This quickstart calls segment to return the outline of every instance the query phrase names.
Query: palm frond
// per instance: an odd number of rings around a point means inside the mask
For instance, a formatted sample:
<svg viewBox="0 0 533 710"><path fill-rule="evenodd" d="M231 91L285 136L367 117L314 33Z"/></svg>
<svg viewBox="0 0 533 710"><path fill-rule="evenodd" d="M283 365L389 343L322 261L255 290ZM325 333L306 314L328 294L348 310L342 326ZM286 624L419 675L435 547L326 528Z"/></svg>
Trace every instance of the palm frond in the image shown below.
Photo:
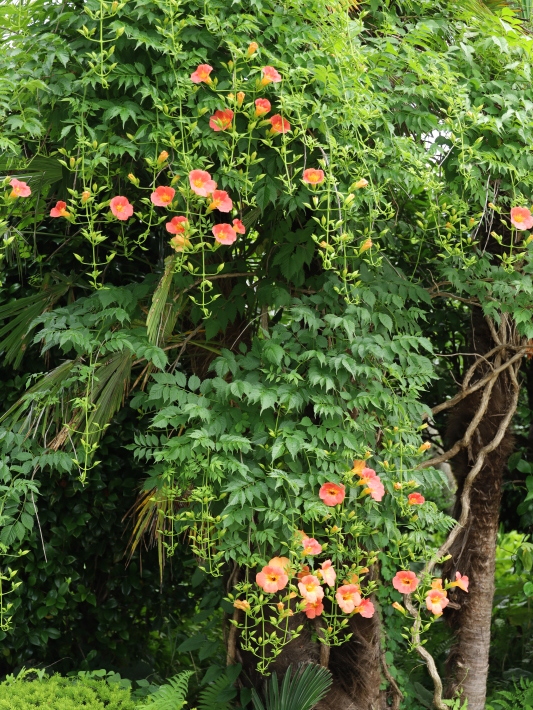
<svg viewBox="0 0 533 710"><path fill-rule="evenodd" d="M311 710L327 693L331 685L332 679L331 674L327 669L315 664L305 664L298 667L293 674L291 666L288 667L281 685L279 685L277 675L273 674L266 683L263 702L254 688L252 692L252 699L255 710Z"/></svg>
<svg viewBox="0 0 533 710"><path fill-rule="evenodd" d="M175 270L177 255L172 255L165 260L165 271L154 293L151 306L147 316L146 322L148 339L152 343L158 345L162 342L164 332L167 330L165 321L167 320L169 313L167 299Z"/></svg>
<svg viewBox="0 0 533 710"><path fill-rule="evenodd" d="M121 407L129 389L133 356L129 350L123 350L101 360L97 367L94 381L88 392L89 399L86 416L84 409L73 405L77 398L83 397L86 393L75 374L80 360L67 360L58 367L42 376L0 419L0 423L9 419L11 426L20 423L20 432L33 437L40 436L51 450L59 450L69 438L75 443L83 435L88 445L95 444L101 437L115 414ZM54 436L50 442L45 441L49 435ZM54 421L59 428L54 431Z"/></svg>
<svg viewBox="0 0 533 710"><path fill-rule="evenodd" d="M128 392L133 358L129 349L114 354L97 364L93 385L89 390L88 414L87 419L83 409L73 409L70 421L58 433L55 438L50 444L50 448L57 450L64 444L70 433L73 441L79 440L80 435L84 437L88 446L96 444L104 433L112 418L121 407ZM84 396L83 392L76 392L77 396Z"/></svg>
<svg viewBox="0 0 533 710"><path fill-rule="evenodd" d="M22 421L21 431L27 435L37 436L38 426L42 423L41 431L45 432L48 425L47 417L42 418L45 409L48 416L56 409L61 408L61 399L67 385L68 380L72 378L73 372L79 363L78 359L74 360L67 360L53 370L47 373L25 392L19 400L6 412L0 418L0 424L8 419L12 425ZM64 420L64 411L60 411L58 418L59 423Z"/></svg>
<svg viewBox="0 0 533 710"><path fill-rule="evenodd" d="M4 362L18 368L29 343L34 329L32 325L33 321L56 303L70 289L71 285L67 280L47 287L40 292L27 297L15 300L0 307L0 321L8 321L0 330L0 350L4 355Z"/></svg>
<svg viewBox="0 0 533 710"><path fill-rule="evenodd" d="M165 561L165 548L162 542L166 536L172 532L173 522L170 515L173 511L174 501L167 488L167 486L160 489L155 488L141 493L134 505L125 517L131 517L135 520L133 530L128 543L128 560L132 556L144 537L148 542L148 546L157 545L160 578L161 584Z"/></svg>

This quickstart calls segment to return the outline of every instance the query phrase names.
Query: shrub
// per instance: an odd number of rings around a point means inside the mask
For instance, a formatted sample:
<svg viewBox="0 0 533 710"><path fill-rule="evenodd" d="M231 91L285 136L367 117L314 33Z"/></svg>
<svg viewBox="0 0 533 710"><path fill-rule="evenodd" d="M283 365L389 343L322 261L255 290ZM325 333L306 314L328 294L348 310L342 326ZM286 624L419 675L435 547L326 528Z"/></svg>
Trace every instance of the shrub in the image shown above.
<svg viewBox="0 0 533 710"><path fill-rule="evenodd" d="M111 685L104 681L89 679L70 679L56 675L32 681L17 680L0 683L0 710L33 710L33 708L45 708L49 710L113 710L134 710L135 705L130 696L130 690L122 688L115 684Z"/></svg>
<svg viewBox="0 0 533 710"><path fill-rule="evenodd" d="M518 684L516 684L512 690L501 690L495 693L490 700L490 704L486 706L487 710L516 710L520 707L520 710L533 710L533 683L530 679L521 678Z"/></svg>

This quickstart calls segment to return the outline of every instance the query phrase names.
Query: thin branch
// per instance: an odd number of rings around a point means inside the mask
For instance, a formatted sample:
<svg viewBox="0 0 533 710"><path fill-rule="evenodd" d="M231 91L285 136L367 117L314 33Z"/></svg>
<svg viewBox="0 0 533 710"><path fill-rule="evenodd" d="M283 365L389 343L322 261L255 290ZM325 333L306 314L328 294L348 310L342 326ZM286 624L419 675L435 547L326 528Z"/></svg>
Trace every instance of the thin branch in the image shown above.
<svg viewBox="0 0 533 710"><path fill-rule="evenodd" d="M452 293L448 292L435 292L430 294L431 298L441 297L446 298L451 298L470 305L476 306L480 306L480 301L476 300L464 298Z"/></svg>
<svg viewBox="0 0 533 710"><path fill-rule="evenodd" d="M487 455L496 449L501 442L516 410L518 402L520 389L514 366L509 369L513 393L512 399L507 412L502 420L494 437L489 443L480 450L475 463L466 478L461 498L461 514L459 519L446 540L439 549L434 557L426 566L426 572L430 573L436 564L438 560L447 554L451 546L467 522L470 510L470 493L475 480L482 468Z"/></svg>
<svg viewBox="0 0 533 710"><path fill-rule="evenodd" d="M470 367L467 371L463 380L462 389L463 391L467 388L472 377L474 373L478 366L484 358L488 363L488 358L500 351L504 346L500 344L495 347L483 356L479 354L478 358ZM494 371L494 367L490 364L492 371Z"/></svg>
<svg viewBox="0 0 533 710"><path fill-rule="evenodd" d="M384 676L390 685L393 691L393 696L391 710L399 710L400 703L404 698L404 696L395 680L391 674L387 663L384 649L381 649L380 660Z"/></svg>
<svg viewBox="0 0 533 710"><path fill-rule="evenodd" d="M234 273L230 272L230 273L207 275L205 279L200 279L196 281L188 287L183 290L178 292L174 298L174 302L181 296L194 288L206 280L210 281L219 279L235 277L255 276L254 272L240 272Z"/></svg>
<svg viewBox="0 0 533 710"><path fill-rule="evenodd" d="M455 397L440 404L433 408L432 411L433 415L452 407L463 399L484 386L492 379L498 376L503 371L507 369L523 356L528 349L527 347L522 347L515 355L493 371L477 382L469 388L458 393Z"/></svg>
<svg viewBox="0 0 533 710"><path fill-rule="evenodd" d="M483 392L480 404L463 437L459 440L447 451L433 458L418 465L418 469L430 467L454 457L462 448L466 448L469 444L474 433L486 412L488 407L493 388L497 380L497 376L489 380Z"/></svg>
<svg viewBox="0 0 533 710"><path fill-rule="evenodd" d="M406 608L416 620L412 630L412 638L414 646L418 654L422 657L426 664L434 685L434 690L433 701L437 710L448 710L447 706L443 704L442 695L443 690L442 681L440 677L434 660L430 653L422 646L420 638L420 630L421 618L420 613L416 611L411 600L410 595L405 595L404 599Z"/></svg>

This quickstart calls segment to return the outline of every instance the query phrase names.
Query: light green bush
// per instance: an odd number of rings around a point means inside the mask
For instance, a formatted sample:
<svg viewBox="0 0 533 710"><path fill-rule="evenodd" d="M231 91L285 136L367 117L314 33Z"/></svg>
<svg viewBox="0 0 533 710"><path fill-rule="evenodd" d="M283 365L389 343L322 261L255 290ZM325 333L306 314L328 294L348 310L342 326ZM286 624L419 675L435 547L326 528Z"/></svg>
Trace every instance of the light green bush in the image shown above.
<svg viewBox="0 0 533 710"><path fill-rule="evenodd" d="M109 684L104 681L88 679L70 679L55 675L41 680L17 680L0 684L0 710L31 710L35 708L51 710L134 710L135 705L130 696L130 690L122 688L115 684Z"/></svg>

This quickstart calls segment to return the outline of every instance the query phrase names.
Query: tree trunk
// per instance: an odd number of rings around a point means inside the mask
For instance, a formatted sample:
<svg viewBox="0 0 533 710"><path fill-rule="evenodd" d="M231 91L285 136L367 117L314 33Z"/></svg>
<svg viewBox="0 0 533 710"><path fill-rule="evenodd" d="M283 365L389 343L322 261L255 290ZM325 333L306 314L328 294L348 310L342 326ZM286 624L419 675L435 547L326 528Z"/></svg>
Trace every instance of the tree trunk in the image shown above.
<svg viewBox="0 0 533 710"><path fill-rule="evenodd" d="M460 605L460 609L449 609L445 616L455 632L456 640L448 659L448 695L452 696L458 692L468 700L468 710L484 710L489 659L491 621L494 588L495 553L503 475L506 462L513 449L513 437L507 432L498 447L488 454L471 490L469 520L450 550L451 557L443 571L445 577L454 580L456 571L468 575L470 582L468 595L458 589L450 593L450 600ZM503 418L509 410L513 396L509 373L508 369L500 374L493 387L488 406L467 447L462 449L452 460L452 467L458 486L456 508L453 515L458 518L461 512L460 498L465 480L481 449L492 441ZM462 438L480 406L483 389L462 400L450 413L447 437L452 443ZM488 326L479 309L472 318L471 351L484 356L495 346ZM491 366L486 362L477 368L473 382L490 372ZM503 350L493 362L497 366L506 356ZM510 335L501 329L502 338Z"/></svg>

